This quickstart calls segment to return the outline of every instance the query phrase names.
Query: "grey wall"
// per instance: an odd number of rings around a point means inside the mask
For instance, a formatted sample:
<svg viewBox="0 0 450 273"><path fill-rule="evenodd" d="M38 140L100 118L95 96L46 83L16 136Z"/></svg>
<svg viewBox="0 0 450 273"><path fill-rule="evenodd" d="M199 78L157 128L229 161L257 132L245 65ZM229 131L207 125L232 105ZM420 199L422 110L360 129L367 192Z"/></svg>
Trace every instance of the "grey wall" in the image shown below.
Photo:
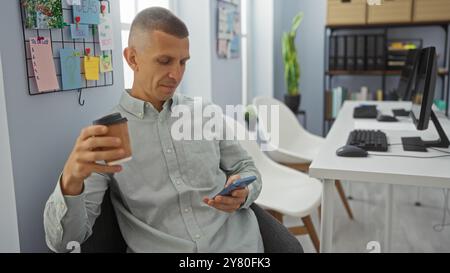
<svg viewBox="0 0 450 273"><path fill-rule="evenodd" d="M102 88L84 90L83 93L86 103L84 107L79 106L76 92L63 92L30 97L27 90L23 43L18 1L4 1L3 6L0 10L0 32L5 38L1 39L0 48L3 57L4 69L6 104L11 150L12 167L14 176L21 251L26 252L46 251L42 218L45 202L55 186L66 159L73 146L75 140L82 128L90 124L92 120L109 111L118 101L123 88L123 78L119 20L114 20L115 49L114 54L114 86ZM111 1L112 18L120 18L118 1Z"/></svg>
<svg viewBox="0 0 450 273"><path fill-rule="evenodd" d="M225 105L237 105L242 103L242 61L241 57L234 59L219 59L216 48L217 40L217 1L211 1L211 7L210 17L211 27L211 37L210 41L211 47L212 81L212 101L218 105L225 109Z"/></svg>
<svg viewBox="0 0 450 273"><path fill-rule="evenodd" d="M242 67L241 58L235 59L218 59L216 48L217 10L217 1L203 0L198 0L194 1L177 1L177 12L179 16L186 24L190 33L190 50L191 58L188 63L185 75L179 91L192 97L197 96L201 97L206 101L211 101L216 104L223 107L228 104L235 105L241 103L242 97Z"/></svg>
<svg viewBox="0 0 450 273"><path fill-rule="evenodd" d="M286 93L286 85L284 79L284 73L283 62L281 52L281 43L282 33L290 30L292 19L299 11L304 11L304 19L298 31L296 43L301 72L300 89L302 99L300 108L307 111L307 129L312 132L317 134L321 134L323 94L322 90L323 76L323 66L324 30L326 14L326 0L285 0L281 1L275 1L276 8L275 9L275 47L274 51L275 65L274 77L275 85L275 97L283 101L284 94Z"/></svg>
<svg viewBox="0 0 450 273"><path fill-rule="evenodd" d="M275 1L275 23L275 97L282 100L286 89L284 81L284 76L280 41L282 32L290 28L290 24L293 17L299 10L304 11L305 15L304 20L299 30L297 40L297 46L301 70L300 89L302 93L302 99L301 108L307 110L308 120L308 130L317 134L322 134L323 102L324 42L324 29L326 21L326 0L284 0L282 1ZM442 66L443 62L444 39L443 30L438 27L417 27L413 28L405 28L391 29L388 36L394 38L422 38L424 41L424 46L436 46L440 56L439 65ZM381 77L375 77L359 76L357 77L335 77L333 81L333 86L341 85L348 88L353 91L359 91L361 86L368 86L370 90L375 91L381 88ZM389 91L395 89L398 83L399 77L388 77L386 89ZM437 80L436 96L440 98L442 80Z"/></svg>
<svg viewBox="0 0 450 273"><path fill-rule="evenodd" d="M0 222L0 253L9 252L19 252L20 249L19 242L17 215L12 167L10 146L9 133L7 121L6 102L5 100L2 59L0 50L0 152L0 173L2 177L0 183L0 219L2 219Z"/></svg>

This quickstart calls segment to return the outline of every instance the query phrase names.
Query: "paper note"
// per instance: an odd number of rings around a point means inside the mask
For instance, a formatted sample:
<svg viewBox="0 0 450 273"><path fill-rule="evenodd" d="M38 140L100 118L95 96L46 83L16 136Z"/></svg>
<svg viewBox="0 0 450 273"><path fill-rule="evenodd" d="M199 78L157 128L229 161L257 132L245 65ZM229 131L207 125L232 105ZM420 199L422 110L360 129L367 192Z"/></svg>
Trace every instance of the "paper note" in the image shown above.
<svg viewBox="0 0 450 273"><path fill-rule="evenodd" d="M35 29L48 29L63 28L64 24L62 9L61 0L22 0L21 3L24 9L25 17L25 24L26 28Z"/></svg>
<svg viewBox="0 0 450 273"><path fill-rule="evenodd" d="M81 5L81 0L66 0L66 3L69 5Z"/></svg>
<svg viewBox="0 0 450 273"><path fill-rule="evenodd" d="M100 15L100 25L99 23L98 28L100 47L102 51L109 50L113 50L113 37L112 20L109 14L105 13L105 14Z"/></svg>
<svg viewBox="0 0 450 273"><path fill-rule="evenodd" d="M218 54L220 58L227 58L229 53L228 46L228 40L223 39L219 39L218 42Z"/></svg>
<svg viewBox="0 0 450 273"><path fill-rule="evenodd" d="M49 38L45 37L30 37L30 49L32 61L33 70L39 92L59 90L59 84L56 75L55 67L51 47L51 42Z"/></svg>
<svg viewBox="0 0 450 273"><path fill-rule="evenodd" d="M112 63L112 61L111 54L103 54L105 55L100 56L100 72L102 73L109 72L113 70Z"/></svg>
<svg viewBox="0 0 450 273"><path fill-rule="evenodd" d="M78 22L81 24L92 24L97 25L99 24L100 8L100 2L97 0L81 0L81 5L76 5L72 6L73 10L73 14L74 22L76 22L76 18L79 17L80 21Z"/></svg>
<svg viewBox="0 0 450 273"><path fill-rule="evenodd" d="M70 26L70 30L72 39L85 39L89 38L89 27L88 25L78 24L78 28L76 24L71 24Z"/></svg>
<svg viewBox="0 0 450 273"><path fill-rule="evenodd" d="M80 51L71 49L60 49L61 76L63 89L65 90L69 90L81 88L81 74L80 55L81 55Z"/></svg>
<svg viewBox="0 0 450 273"><path fill-rule="evenodd" d="M86 80L99 80L99 57L86 57L88 56L84 57L84 66L85 76Z"/></svg>

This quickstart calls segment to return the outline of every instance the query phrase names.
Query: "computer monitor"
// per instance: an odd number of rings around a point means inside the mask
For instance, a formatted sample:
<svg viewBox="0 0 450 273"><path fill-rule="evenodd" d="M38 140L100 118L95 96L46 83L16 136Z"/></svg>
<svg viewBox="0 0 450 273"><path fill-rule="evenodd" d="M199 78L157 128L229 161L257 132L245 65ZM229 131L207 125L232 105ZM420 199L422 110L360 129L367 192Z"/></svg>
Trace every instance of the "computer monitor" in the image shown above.
<svg viewBox="0 0 450 273"><path fill-rule="evenodd" d="M427 129L431 118L439 135L439 139L435 141L423 141L420 137L406 138L402 138L404 150L409 151L427 151L426 147L436 147L447 148L450 146L450 142L432 109L434 97L437 74L437 56L435 47L430 47L421 50L420 55L420 62L417 71L415 86L416 96L420 96L421 100L420 104L414 104L410 115L417 129L421 131Z"/></svg>
<svg viewBox="0 0 450 273"><path fill-rule="evenodd" d="M420 59L420 54L421 50L416 49L408 51L406 60L405 65L402 70L400 80L396 92L398 98L404 101L411 101L414 94L414 85L416 77L417 70Z"/></svg>
<svg viewBox="0 0 450 273"><path fill-rule="evenodd" d="M408 51L406 60L404 68L402 70L400 80L396 92L398 98L404 101L411 101L414 95L416 75L420 60L420 56L421 50L417 49L413 49ZM410 110L400 109L392 109L394 116L401 116L408 117L410 114Z"/></svg>

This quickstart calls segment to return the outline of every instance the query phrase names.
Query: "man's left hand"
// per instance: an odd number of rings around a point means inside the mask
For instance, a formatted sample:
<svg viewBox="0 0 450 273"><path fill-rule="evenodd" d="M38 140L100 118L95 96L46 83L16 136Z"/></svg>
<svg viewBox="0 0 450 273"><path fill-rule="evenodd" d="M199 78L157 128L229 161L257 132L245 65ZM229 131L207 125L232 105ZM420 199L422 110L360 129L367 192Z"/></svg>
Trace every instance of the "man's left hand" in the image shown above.
<svg viewBox="0 0 450 273"><path fill-rule="evenodd" d="M217 209L228 213L232 213L240 208L245 201L249 193L248 187L232 191L231 196L217 196L213 199L206 197L203 198L204 203L208 204L208 205ZM226 187L231 184L235 181L241 178L240 175L234 175L229 177L227 182L225 186Z"/></svg>

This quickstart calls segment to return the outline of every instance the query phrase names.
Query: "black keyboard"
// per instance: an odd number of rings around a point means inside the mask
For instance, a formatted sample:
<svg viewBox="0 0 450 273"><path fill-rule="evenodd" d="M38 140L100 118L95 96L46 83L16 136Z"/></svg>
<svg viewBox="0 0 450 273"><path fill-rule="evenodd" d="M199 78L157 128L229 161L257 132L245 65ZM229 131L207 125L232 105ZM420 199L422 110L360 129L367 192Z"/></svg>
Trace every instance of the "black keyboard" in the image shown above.
<svg viewBox="0 0 450 273"><path fill-rule="evenodd" d="M394 115L394 116L407 117L410 115L410 111L406 111L405 109L393 109L392 111Z"/></svg>
<svg viewBox="0 0 450 273"><path fill-rule="evenodd" d="M376 106L362 106L354 108L353 118L358 118L369 119L373 119L377 118L378 113L377 108Z"/></svg>
<svg viewBox="0 0 450 273"><path fill-rule="evenodd" d="M357 146L367 151L379 151L386 152L388 149L388 144L386 135L384 132L377 130L378 131L372 130L355 130L350 133L347 141L347 145Z"/></svg>

